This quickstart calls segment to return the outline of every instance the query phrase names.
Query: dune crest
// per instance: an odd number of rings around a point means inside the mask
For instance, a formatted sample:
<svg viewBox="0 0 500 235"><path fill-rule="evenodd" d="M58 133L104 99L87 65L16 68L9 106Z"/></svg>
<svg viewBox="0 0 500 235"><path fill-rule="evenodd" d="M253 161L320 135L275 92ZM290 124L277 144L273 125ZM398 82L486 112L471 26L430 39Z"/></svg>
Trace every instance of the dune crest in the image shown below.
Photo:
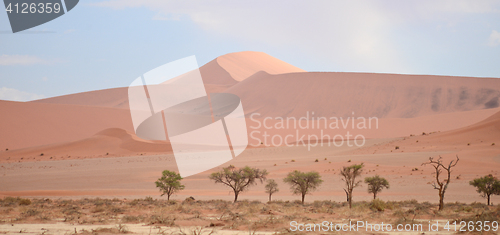
<svg viewBox="0 0 500 235"><path fill-rule="evenodd" d="M241 81L260 71L264 71L270 74L297 73L295 72L308 72L304 70L287 63L262 52L248 51L243 52L231 53L221 56L216 59L217 63L229 73L231 77L237 81Z"/></svg>

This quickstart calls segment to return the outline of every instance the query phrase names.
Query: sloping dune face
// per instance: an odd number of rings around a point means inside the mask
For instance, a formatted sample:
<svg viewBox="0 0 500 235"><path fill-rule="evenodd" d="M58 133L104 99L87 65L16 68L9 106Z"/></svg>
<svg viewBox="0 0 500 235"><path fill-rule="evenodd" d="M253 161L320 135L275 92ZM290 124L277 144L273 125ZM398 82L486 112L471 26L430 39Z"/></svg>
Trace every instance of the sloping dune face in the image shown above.
<svg viewBox="0 0 500 235"><path fill-rule="evenodd" d="M306 72L306 71L275 58L265 53L261 52L246 51L246 52L231 53L218 57L216 60L219 65L231 75L231 77L237 81L241 81L260 71L263 71L272 74L294 73L299 72Z"/></svg>
<svg viewBox="0 0 500 235"><path fill-rule="evenodd" d="M408 118L445 113L494 108L499 107L500 89L500 79L419 75L374 74L364 73L336 73L332 72L324 73L315 72L272 75L264 72L259 72L225 91L238 95L241 99L247 113L259 113L263 117L304 117L306 114L325 117L343 117L356 116L386 118Z"/></svg>
<svg viewBox="0 0 500 235"><path fill-rule="evenodd" d="M128 93L126 88L115 88L111 89L108 89L86 92L79 93L49 98L32 101L30 102L37 103L64 104L81 105L103 107L128 109L128 99L127 97Z"/></svg>
<svg viewBox="0 0 500 235"><path fill-rule="evenodd" d="M431 140L437 141L453 143L465 143L478 140L487 144L497 143L496 144L500 143L500 112L497 113L486 119L478 123L459 129L441 133L436 133L435 135L429 136L428 141L433 141Z"/></svg>
<svg viewBox="0 0 500 235"><path fill-rule="evenodd" d="M54 160L72 158L86 158L112 156L135 155L140 154L171 153L172 149L170 143L162 141L149 141L138 138L135 134L119 128L109 128L87 138L75 141L40 146L8 151L1 153L2 158L11 161L17 161L21 159L31 160L47 160L52 159Z"/></svg>
<svg viewBox="0 0 500 235"><path fill-rule="evenodd" d="M0 101L0 109L3 113L0 116L0 146L1 150L9 149L11 150L21 148L63 142L74 141L89 137L102 130L109 128L120 128L129 131L133 131L131 118L128 110L99 107L58 104L49 104L29 102L22 102Z"/></svg>

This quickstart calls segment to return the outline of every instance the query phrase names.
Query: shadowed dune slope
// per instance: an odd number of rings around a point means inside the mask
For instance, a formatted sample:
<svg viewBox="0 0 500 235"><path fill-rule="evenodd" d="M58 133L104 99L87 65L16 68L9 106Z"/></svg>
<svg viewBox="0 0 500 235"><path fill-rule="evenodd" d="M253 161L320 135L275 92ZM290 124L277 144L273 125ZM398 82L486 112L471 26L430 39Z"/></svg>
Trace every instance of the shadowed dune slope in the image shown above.
<svg viewBox="0 0 500 235"><path fill-rule="evenodd" d="M58 104L50 104L27 102L0 101L0 110L2 110L0 117L0 149L4 150L8 147L10 150L27 147L62 142L74 141L91 136L98 132L108 128L120 128L129 131L133 131L131 117L129 111L124 109Z"/></svg>
<svg viewBox="0 0 500 235"><path fill-rule="evenodd" d="M500 79L494 78L453 77L445 76L382 74L358 73L316 72L271 75L264 72L259 72L230 88L226 92L238 95L242 100L246 113L259 112L261 116L280 117L304 117L308 111L310 115L326 117L341 117L356 116L386 118L408 118L446 113L493 108L499 107L500 91Z"/></svg>

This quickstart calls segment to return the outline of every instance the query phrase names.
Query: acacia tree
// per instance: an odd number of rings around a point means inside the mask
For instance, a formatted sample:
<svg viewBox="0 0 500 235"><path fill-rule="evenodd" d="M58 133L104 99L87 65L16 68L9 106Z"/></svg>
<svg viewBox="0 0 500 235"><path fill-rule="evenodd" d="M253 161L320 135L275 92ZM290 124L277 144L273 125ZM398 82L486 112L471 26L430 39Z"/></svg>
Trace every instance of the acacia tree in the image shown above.
<svg viewBox="0 0 500 235"><path fill-rule="evenodd" d="M297 170L293 170L295 171L289 173L285 179L282 180L286 183L290 184L290 188L293 194L301 194L301 201L303 205L304 203L305 195L317 189L322 182L321 177L319 173L314 171L308 172L302 172Z"/></svg>
<svg viewBox="0 0 500 235"><path fill-rule="evenodd" d="M451 180L451 168L456 166L459 160L458 154L455 160L450 161L450 162L447 167L443 164L441 155L436 161L433 157L429 157L429 161L421 164L423 165L421 166L430 165L435 168L435 178L436 182L435 182L431 185L435 188L434 189L438 190L439 198L439 209L437 210L442 210L444 206L444 199L445 193L449 184ZM445 173L447 177L446 179L440 180L440 176L442 172L443 173L442 169L443 170L447 171Z"/></svg>
<svg viewBox="0 0 500 235"><path fill-rule="evenodd" d="M274 193L279 191L278 185L274 179L269 179L271 180L267 180L267 184L265 186L265 190L269 195L269 202L271 202L271 198Z"/></svg>
<svg viewBox="0 0 500 235"><path fill-rule="evenodd" d="M235 197L233 202L236 202L240 193L248 189L252 185L257 184L257 181L263 182L265 180L268 173L265 169L263 170L246 166L243 168L237 168L232 165L228 167L224 168L219 172L212 173L209 177L209 179L213 180L217 183L220 183L229 187L233 190Z"/></svg>
<svg viewBox="0 0 500 235"><path fill-rule="evenodd" d="M178 173L166 170L164 170L161 177L155 182L157 188L159 188L162 193L161 196L165 195L166 193L167 197L167 200L169 200L171 195L177 192L178 191L183 190L185 186L180 183L182 179L182 177Z"/></svg>
<svg viewBox="0 0 500 235"><path fill-rule="evenodd" d="M381 192L384 188L389 189L389 182L384 178L377 175L376 175L372 177L366 177L364 180L364 182L368 184L368 191L369 193L373 193L373 199L377 199L376 198L377 193Z"/></svg>
<svg viewBox="0 0 500 235"><path fill-rule="evenodd" d="M490 174L489 175L479 178L473 180L468 183L476 188L478 193L483 194L480 196L487 198L487 204L490 205L490 196L493 195L500 195L500 182L497 178Z"/></svg>
<svg viewBox="0 0 500 235"><path fill-rule="evenodd" d="M346 186L344 189L347 195L347 199L349 203L349 208L352 208L352 199L353 189L361 184L361 180L357 181L356 178L360 176L361 176L364 165L363 163L359 164L355 164L347 167L342 168L340 173L342 177L342 180L345 182Z"/></svg>

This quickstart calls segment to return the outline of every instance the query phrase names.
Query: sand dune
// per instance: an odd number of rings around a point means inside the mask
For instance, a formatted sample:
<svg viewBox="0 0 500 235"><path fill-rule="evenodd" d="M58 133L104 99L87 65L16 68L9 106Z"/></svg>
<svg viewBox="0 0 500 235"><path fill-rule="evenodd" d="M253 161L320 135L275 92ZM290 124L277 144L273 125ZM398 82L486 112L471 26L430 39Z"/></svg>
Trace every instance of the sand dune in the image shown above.
<svg viewBox="0 0 500 235"><path fill-rule="evenodd" d="M443 144L444 143L461 143L464 145L473 142L481 142L487 145L491 145L495 142L495 145L500 143L500 112L497 113L478 123L465 127L445 132L437 133L426 138L426 141L438 141Z"/></svg>
<svg viewBox="0 0 500 235"><path fill-rule="evenodd" d="M376 117L380 119L380 129L363 131L367 138L388 138L404 136L414 133L452 130L473 124L492 114L499 105L500 89L500 79L438 76L357 73L307 72L260 52L238 52L221 56L204 65L200 69L208 92L226 92L238 95L242 100L242 105L247 116L253 113L260 113L260 118L269 117L304 117L309 113L309 117ZM133 133L128 106L127 87L79 93L24 103L0 101L0 109L9 115L0 116L0 124L4 130L0 136L0 149L15 149L49 144L73 142L87 138L100 131L110 128L119 128ZM275 131L284 135L295 132L293 129ZM306 130L304 134L317 132L317 130ZM249 119L248 125L253 125Z"/></svg>
<svg viewBox="0 0 500 235"><path fill-rule="evenodd" d="M27 102L0 101L0 110L2 110L0 117L0 149L3 151L7 148L11 150L26 147L74 141L89 137L100 131L109 128L120 128L129 131L133 131L129 110L98 107L58 104L50 104Z"/></svg>
<svg viewBox="0 0 500 235"><path fill-rule="evenodd" d="M352 116L352 111L357 116L385 118L407 118L455 112L493 108L499 107L500 89L500 79L492 78L451 77L443 76L354 73L315 72L272 75L265 72L259 72L230 88L226 92L238 95L242 100L246 113L257 112L263 116L278 117L300 117L305 116L307 111L314 112L316 116L335 117L343 117Z"/></svg>
<svg viewBox="0 0 500 235"><path fill-rule="evenodd" d="M500 126L500 111L489 117L472 125L456 129L440 132L422 133L412 136L399 139L383 145L370 147L355 151L351 154L384 153L402 153L435 152L444 157L453 158L458 154L466 162L465 165L461 165L465 170L469 170L477 168L484 168L487 166L494 166L500 163Z"/></svg>
<svg viewBox="0 0 500 235"><path fill-rule="evenodd" d="M282 74L287 73L306 72L306 71L275 58L265 53L261 52L246 51L244 52L232 53L221 56L216 59L217 63L225 70L231 75L231 77L237 81L241 81L260 71L266 72L270 74Z"/></svg>
<svg viewBox="0 0 500 235"><path fill-rule="evenodd" d="M107 157L116 156L125 156L161 153L163 154L171 152L172 148L168 142L142 140L134 134L119 128L112 128L101 131L90 137L81 140L57 144L46 145L42 146L0 152L0 158L4 161L9 162L23 160L23 161L46 160L56 160L72 158L72 159L79 158Z"/></svg>
<svg viewBox="0 0 500 235"><path fill-rule="evenodd" d="M207 93L216 93L221 92L234 85L257 72L262 71L272 74L299 72L305 72L305 71L268 55L262 52L245 51L245 52L230 53L225 55L220 56L204 65L199 69L206 87ZM31 101L38 103L71 104L129 109L128 105L127 88L115 88L111 89L107 89L73 94ZM130 82L134 79L130 77Z"/></svg>

